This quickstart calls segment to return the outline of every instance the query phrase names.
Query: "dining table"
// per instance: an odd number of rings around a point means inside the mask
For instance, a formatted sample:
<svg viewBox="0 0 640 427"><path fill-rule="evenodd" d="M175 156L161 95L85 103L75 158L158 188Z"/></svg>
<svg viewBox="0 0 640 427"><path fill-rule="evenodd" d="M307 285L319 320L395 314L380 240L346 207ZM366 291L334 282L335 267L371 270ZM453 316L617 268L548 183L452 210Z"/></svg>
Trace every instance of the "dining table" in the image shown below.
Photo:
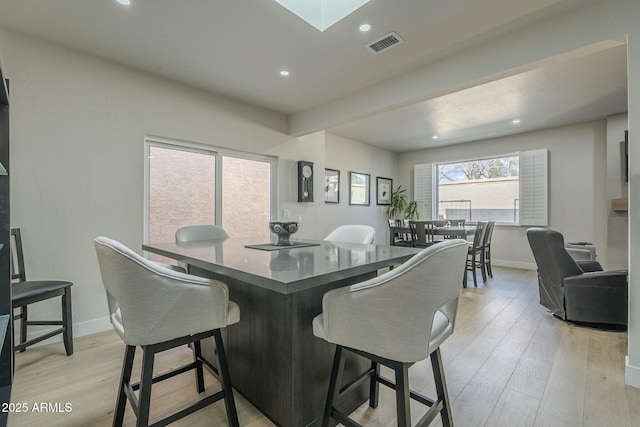
<svg viewBox="0 0 640 427"><path fill-rule="evenodd" d="M261 412L278 426L297 427L320 425L327 393L335 346L315 337L312 330L312 319L322 312L323 294L332 289L357 283L375 277L380 269L403 263L420 251L416 248L306 240L292 240L293 246L277 247L271 242L257 242L250 239L231 238L223 240L143 244L143 250L176 260L187 265L190 273L219 280L227 284L230 299L240 306L240 322L226 328L224 339L233 387ZM350 399L342 402L346 411L354 410L368 399L368 386L365 382ZM368 367L370 363L358 356L354 355L345 365L346 381ZM203 356L212 361L216 360L213 344L203 345Z"/></svg>
<svg viewBox="0 0 640 427"><path fill-rule="evenodd" d="M471 236L475 234L476 228L475 226L439 226L433 228L433 234L453 239L458 238L463 239L467 239L467 236ZM404 240L407 244L411 245L411 238L410 240L411 232L410 227L406 226L390 226L390 245L397 245L398 243L397 236L407 236Z"/></svg>

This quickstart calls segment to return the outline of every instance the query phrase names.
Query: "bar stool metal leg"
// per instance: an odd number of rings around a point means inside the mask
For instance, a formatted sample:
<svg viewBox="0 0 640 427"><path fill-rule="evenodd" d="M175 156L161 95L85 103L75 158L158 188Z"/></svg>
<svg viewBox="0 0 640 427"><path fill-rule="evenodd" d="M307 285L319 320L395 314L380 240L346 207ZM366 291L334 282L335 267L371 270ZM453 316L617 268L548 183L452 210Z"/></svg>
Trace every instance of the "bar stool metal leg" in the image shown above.
<svg viewBox="0 0 640 427"><path fill-rule="evenodd" d="M194 362L196 365L195 371L196 377L196 381L197 389L198 393L202 393L205 391L204 380L204 376L202 362L202 357L201 342L196 340L193 344L193 350Z"/></svg>
<svg viewBox="0 0 640 427"><path fill-rule="evenodd" d="M217 351L221 384L224 392L224 398L229 425L233 427L238 427L239 423L235 404L227 360L223 342L220 330L218 329L214 331L214 338Z"/></svg>
<svg viewBox="0 0 640 427"><path fill-rule="evenodd" d="M135 352L135 346L126 346L125 351L120 383L116 403L116 407L114 412L113 427L121 427L123 424L124 416L127 400L127 395L125 390L129 388Z"/></svg>
<svg viewBox="0 0 640 427"><path fill-rule="evenodd" d="M66 287L64 291L62 298L62 321L64 329L63 338L65 349L67 355L73 355L73 329L72 314L71 291L70 287Z"/></svg>
<svg viewBox="0 0 640 427"><path fill-rule="evenodd" d="M334 358L329 387L322 423L322 427L329 427L334 404L338 396L345 362L342 356L343 350L342 346L337 346Z"/></svg>
<svg viewBox="0 0 640 427"><path fill-rule="evenodd" d="M443 407L440 413L441 415L443 427L453 427L451 408L446 383L440 350L438 347L430 356L438 400L442 401Z"/></svg>
<svg viewBox="0 0 640 427"><path fill-rule="evenodd" d="M396 388L397 423L398 427L411 427L409 380L408 373L409 364L399 362L395 365L394 369L396 377Z"/></svg>
<svg viewBox="0 0 640 427"><path fill-rule="evenodd" d="M379 383L378 379L380 376L380 364L372 360L371 365L371 370L373 371L370 382L370 393L369 406L372 408L377 408L379 403Z"/></svg>
<svg viewBox="0 0 640 427"><path fill-rule="evenodd" d="M153 378L153 370L155 351L155 345L149 345L147 346L143 346L143 353L142 370L139 393L139 402L137 423L136 427L147 427L150 413L151 389Z"/></svg>

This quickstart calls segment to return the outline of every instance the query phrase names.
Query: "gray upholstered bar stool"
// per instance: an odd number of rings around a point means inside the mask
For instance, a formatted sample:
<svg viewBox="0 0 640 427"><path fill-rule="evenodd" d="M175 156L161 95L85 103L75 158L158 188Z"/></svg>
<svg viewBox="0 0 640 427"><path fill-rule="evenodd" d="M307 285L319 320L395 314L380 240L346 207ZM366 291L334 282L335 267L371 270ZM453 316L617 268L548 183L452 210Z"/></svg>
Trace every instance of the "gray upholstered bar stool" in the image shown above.
<svg viewBox="0 0 640 427"><path fill-rule="evenodd" d="M112 325L126 345L125 353L113 424L120 427L123 422L126 403L128 398L137 416L137 426L147 426L150 415L151 384L191 370L196 369L197 392L204 392L203 364L221 382L222 390L198 401L194 404L156 422L152 426L163 426L224 398L229 426L239 426L227 363L220 329L239 321L240 311L237 305L229 300L227 286L221 282L180 273L145 259L117 241L101 236L94 240L103 283L107 293ZM194 362L153 378L154 354L188 343L193 343ZM214 336L218 358L218 369L202 357L200 340ZM136 346L142 347L143 355L141 379L139 383L130 382ZM138 397L134 394L139 389Z"/></svg>
<svg viewBox="0 0 640 427"><path fill-rule="evenodd" d="M222 227L215 225L191 225L181 227L176 231L175 236L176 242L201 241L204 240L220 240L229 238L228 234Z"/></svg>
<svg viewBox="0 0 640 427"><path fill-rule="evenodd" d="M313 319L313 331L316 336L336 345L336 350L322 425L328 427L332 418L349 427L360 426L335 407L335 403L340 397L365 381L370 381L369 405L374 408L378 405L379 383L395 389L398 426L411 426L410 397L430 407L417 425L423 426L428 424L440 413L444 427L453 425L450 407L439 346L453 333L460 290L460 272L464 270L467 251L467 241L459 239L454 239L426 248L402 265L378 277L353 285L329 291L323 296L323 313ZM431 361L438 398L433 400L408 389L408 369L413 363L423 360L429 357ZM348 384L343 386L344 354L346 350L372 360L371 367ZM395 382L380 376L380 363L395 371Z"/></svg>
<svg viewBox="0 0 640 427"><path fill-rule="evenodd" d="M354 225L345 225L339 226L326 236L324 240L334 242L354 243L365 244L373 244L375 239L375 230L373 227L366 225L361 225L358 224Z"/></svg>
<svg viewBox="0 0 640 427"><path fill-rule="evenodd" d="M177 229L175 233L175 241L179 243L205 241L210 240L223 241L229 238L228 234L221 226L205 224L203 225L193 225L183 226ZM179 271L182 270L190 274L190 266L180 262L179 261L177 266L170 267Z"/></svg>

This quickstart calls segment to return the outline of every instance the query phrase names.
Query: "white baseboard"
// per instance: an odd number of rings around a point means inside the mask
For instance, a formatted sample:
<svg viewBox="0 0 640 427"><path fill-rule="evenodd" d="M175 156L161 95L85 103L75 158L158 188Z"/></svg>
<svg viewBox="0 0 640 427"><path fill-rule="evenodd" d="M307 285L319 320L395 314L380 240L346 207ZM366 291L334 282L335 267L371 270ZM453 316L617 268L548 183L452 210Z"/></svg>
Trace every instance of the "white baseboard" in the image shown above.
<svg viewBox="0 0 640 427"><path fill-rule="evenodd" d="M89 335L111 329L112 327L109 316L106 317L95 319L88 321L78 323L73 325L73 332L74 337L80 337L84 336Z"/></svg>
<svg viewBox="0 0 640 427"><path fill-rule="evenodd" d="M101 318L73 324L73 337L77 338L111 329L112 327L108 316ZM29 328L30 330L27 339L30 339L36 336L56 328L44 327L39 328L34 326ZM35 347L63 341L62 340L62 335L60 334L33 345ZM14 337L15 342L19 342L17 336L19 322L15 322Z"/></svg>
<svg viewBox="0 0 640 427"><path fill-rule="evenodd" d="M640 388L640 367L630 365L629 362L628 356L625 356L625 383L630 386L637 388Z"/></svg>
<svg viewBox="0 0 640 427"><path fill-rule="evenodd" d="M492 265L505 267L522 269L531 270L537 270L537 265L534 263L520 262L516 261L502 260L492 259L491 262Z"/></svg>

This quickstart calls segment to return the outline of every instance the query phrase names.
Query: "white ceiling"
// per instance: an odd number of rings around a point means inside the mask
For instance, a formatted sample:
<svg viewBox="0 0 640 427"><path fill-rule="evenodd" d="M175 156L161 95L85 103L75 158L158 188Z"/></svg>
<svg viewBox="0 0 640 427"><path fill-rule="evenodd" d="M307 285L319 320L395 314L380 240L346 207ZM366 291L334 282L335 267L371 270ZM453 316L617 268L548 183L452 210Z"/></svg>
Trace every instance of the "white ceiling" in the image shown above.
<svg viewBox="0 0 640 427"><path fill-rule="evenodd" d="M137 68L288 115L304 112L400 77L412 70L550 15L592 0L372 0L322 33L272 0L132 0L131 7L122 6L114 0L0 0L0 26L55 42ZM334 133L399 152L435 145L461 142L595 119L626 110L626 49L620 45L508 78L329 129ZM398 33L406 42L378 55L371 53L365 46L392 31ZM358 25L369 22L374 28L368 33L358 32ZM281 69L288 69L292 74L284 79L278 74ZM517 127L510 123L516 117L522 120ZM430 139L434 133L440 135L437 141Z"/></svg>
<svg viewBox="0 0 640 427"><path fill-rule="evenodd" d="M626 44L616 46L575 58L563 60L540 68L450 94L328 129L330 132L349 138L363 140L372 145L399 152L496 137L594 120L627 110Z"/></svg>

